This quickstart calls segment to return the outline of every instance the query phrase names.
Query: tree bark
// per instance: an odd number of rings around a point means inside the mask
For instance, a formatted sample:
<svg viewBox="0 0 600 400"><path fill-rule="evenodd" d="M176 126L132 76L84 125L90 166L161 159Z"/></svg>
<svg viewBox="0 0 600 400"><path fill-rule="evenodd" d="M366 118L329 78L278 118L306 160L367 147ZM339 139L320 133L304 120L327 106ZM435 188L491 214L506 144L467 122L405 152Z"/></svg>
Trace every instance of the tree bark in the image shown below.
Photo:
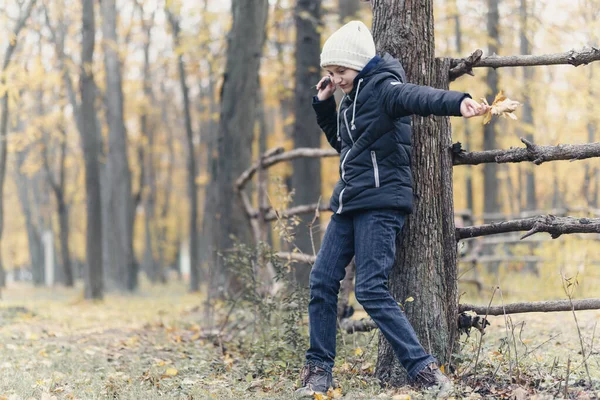
<svg viewBox="0 0 600 400"><path fill-rule="evenodd" d="M197 173L195 154L195 142L194 133L192 127L189 93L189 89L186 80L186 74L183 56L180 52L177 57L180 87L182 92L185 121L187 148L186 162L187 170L187 185L188 191L190 212L189 221L189 238L190 270L190 291L195 292L199 291L200 278L199 274L198 253L198 230L197 226L198 218L198 190L196 181ZM174 38L175 46L179 48L180 38L180 26L176 16L168 11L169 18Z"/></svg>
<svg viewBox="0 0 600 400"><path fill-rule="evenodd" d="M118 52L117 23L117 14L115 0L101 0L104 62L106 79L105 104L107 122L109 130L109 144L106 168L106 180L108 184L104 193L108 197L104 203L106 207L105 212L107 225L103 228L111 233L104 236L108 239L105 244L107 253L111 254L110 275L113 284L121 290L134 291L137 286L137 273L134 260L133 247L133 206L131 172L129 167L127 134L124 122L124 98L123 94L121 64Z"/></svg>
<svg viewBox="0 0 600 400"><path fill-rule="evenodd" d="M311 98L315 93L314 85L319 81L320 71L318 67L320 60L320 38L319 27L321 19L321 0L298 0L295 12L296 38L296 64L294 97L295 101L295 119L293 131L294 147L304 147L319 148L322 134L316 120L312 106ZM301 158L293 161L292 187L295 192L293 199L293 205L299 205L316 202L321 196L321 163L305 158ZM320 230L316 230L316 235L312 235L311 216L307 216L296 228L295 237L295 245L304 253L313 253L313 240L316 251L320 246ZM296 263L294 266L296 282L300 285L307 287L311 268L309 264ZM314 224L319 225L318 217Z"/></svg>
<svg viewBox="0 0 600 400"><path fill-rule="evenodd" d="M216 200L212 205L217 207L206 214L206 218L212 218L212 244L214 248L223 252L231 249L234 243L232 236L245 244L251 241L250 228L243 210L236 202L237 197L234 192L234 181L251 162L258 80L258 74L264 41L268 7L268 0L238 0L232 3L233 24L228 41L227 58L221 96L221 105L219 130L217 171L211 178L211 184L215 191ZM231 279L222 268L220 260L216 257L217 273L221 275L220 283L224 283L226 277Z"/></svg>
<svg viewBox="0 0 600 400"><path fill-rule="evenodd" d="M102 210L99 161L100 147L100 142L95 104L96 96L96 89L92 67L95 39L94 0L82 0L82 26L83 26L80 81L81 99L81 116L80 133L82 141L86 175L85 179L86 191L87 224L86 233L86 256L87 260L85 272L85 299L101 299L103 295Z"/></svg>
<svg viewBox="0 0 600 400"><path fill-rule="evenodd" d="M456 340L457 295L456 245L454 235L452 169L452 160L450 152L451 138L448 118L430 118L414 117L413 122L413 137L412 168L414 180L414 211L407 219L403 234L397 244L397 257L390 279L390 289L393 296L400 302L411 296L416 300L405 306L406 313L426 351L431 352L443 363L448 360ZM393 0L373 0L373 31L377 48L381 51L387 51L400 59L406 71L409 82L447 89L449 81L449 60L435 60L434 54L433 1L409 2ZM381 335L376 374L387 384L400 385L406 383L406 374L399 364L389 345Z"/></svg>

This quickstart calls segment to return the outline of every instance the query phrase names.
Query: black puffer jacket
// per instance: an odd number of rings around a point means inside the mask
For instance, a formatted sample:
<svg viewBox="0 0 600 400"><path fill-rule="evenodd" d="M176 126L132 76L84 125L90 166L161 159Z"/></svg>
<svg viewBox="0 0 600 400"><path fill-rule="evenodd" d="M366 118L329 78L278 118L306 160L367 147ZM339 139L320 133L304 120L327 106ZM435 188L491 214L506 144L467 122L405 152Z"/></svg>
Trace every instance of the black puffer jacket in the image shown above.
<svg viewBox="0 0 600 400"><path fill-rule="evenodd" d="M334 97L319 102L315 96L313 103L318 123L325 133L329 142L340 154L340 179L335 186L330 204L333 211L339 214L353 211L371 209L398 209L406 213L411 213L413 199L411 161L411 114L424 116L435 115L460 116L460 103L468 94L452 91L441 90L406 83L405 73L399 61L386 53L383 57L375 56L355 79L353 91L343 98L337 112Z"/></svg>

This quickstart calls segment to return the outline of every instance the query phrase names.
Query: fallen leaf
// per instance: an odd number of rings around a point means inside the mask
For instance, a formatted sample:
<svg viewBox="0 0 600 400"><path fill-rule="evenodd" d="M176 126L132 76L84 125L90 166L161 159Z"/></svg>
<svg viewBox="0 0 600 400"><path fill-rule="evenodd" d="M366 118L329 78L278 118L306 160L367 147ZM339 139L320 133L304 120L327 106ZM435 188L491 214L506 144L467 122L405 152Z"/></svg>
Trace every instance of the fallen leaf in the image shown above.
<svg viewBox="0 0 600 400"><path fill-rule="evenodd" d="M392 400L410 400L411 398L409 394L399 394L392 396Z"/></svg>
<svg viewBox="0 0 600 400"><path fill-rule="evenodd" d="M354 353L356 356L360 356L363 355L363 351L362 348L359 347L355 349Z"/></svg>
<svg viewBox="0 0 600 400"><path fill-rule="evenodd" d="M327 396L332 399L338 399L342 397L342 390L341 388L337 388L335 389L329 389L327 393Z"/></svg>
<svg viewBox="0 0 600 400"><path fill-rule="evenodd" d="M171 377L176 376L178 374L178 370L174 368L169 368L165 371L165 375Z"/></svg>

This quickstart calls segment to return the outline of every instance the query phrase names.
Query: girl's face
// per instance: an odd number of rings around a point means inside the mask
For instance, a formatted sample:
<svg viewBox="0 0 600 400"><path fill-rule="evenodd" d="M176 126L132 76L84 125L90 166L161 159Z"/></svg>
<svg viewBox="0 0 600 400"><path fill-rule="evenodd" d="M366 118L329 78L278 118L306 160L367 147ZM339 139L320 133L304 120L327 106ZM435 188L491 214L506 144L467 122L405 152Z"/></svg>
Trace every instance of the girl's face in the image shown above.
<svg viewBox="0 0 600 400"><path fill-rule="evenodd" d="M353 88L353 83L355 78L360 72L346 67L332 65L325 67L334 84L342 90L346 94L350 93Z"/></svg>

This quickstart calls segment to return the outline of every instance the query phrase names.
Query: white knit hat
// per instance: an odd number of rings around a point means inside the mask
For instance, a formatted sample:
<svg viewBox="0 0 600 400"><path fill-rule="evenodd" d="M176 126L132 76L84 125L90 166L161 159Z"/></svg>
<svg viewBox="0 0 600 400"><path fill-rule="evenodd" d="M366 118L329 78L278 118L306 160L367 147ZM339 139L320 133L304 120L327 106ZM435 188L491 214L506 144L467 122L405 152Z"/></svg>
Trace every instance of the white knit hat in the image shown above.
<svg viewBox="0 0 600 400"><path fill-rule="evenodd" d="M351 21L336 31L326 40L320 57L321 61L321 67L336 65L342 66L356 70L361 71L366 65L376 54L375 44L372 36L369 30L365 24L359 21Z"/></svg>

